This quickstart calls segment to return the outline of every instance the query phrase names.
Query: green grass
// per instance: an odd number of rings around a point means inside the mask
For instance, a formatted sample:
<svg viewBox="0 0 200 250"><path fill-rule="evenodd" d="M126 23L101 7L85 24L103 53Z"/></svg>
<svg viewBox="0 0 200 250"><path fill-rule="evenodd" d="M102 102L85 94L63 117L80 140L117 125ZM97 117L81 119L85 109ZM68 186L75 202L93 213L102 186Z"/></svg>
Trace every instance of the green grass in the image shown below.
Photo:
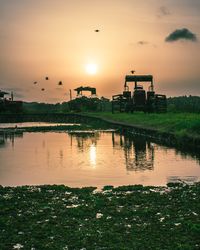
<svg viewBox="0 0 200 250"><path fill-rule="evenodd" d="M154 129L158 131L163 132L172 133L178 136L187 136L196 137L200 138L200 114L188 113L177 113L155 114L146 114L141 112L136 112L132 114L126 113L118 113L114 114L110 113L105 113L101 112L103 113L86 113L89 115L96 116L107 119L115 121L124 122L124 123L143 127L143 128L147 128Z"/></svg>
<svg viewBox="0 0 200 250"><path fill-rule="evenodd" d="M106 187L103 192L98 192L93 188L71 188L64 186L37 186L11 187L0 187L0 250L17 249L56 250L97 249L128 249L132 250L137 249L168 249L191 250L200 248L200 204L199 200L200 194L200 182L191 186L184 184L171 184L166 187L144 187L140 185L132 186L126 186L115 188L111 187Z"/></svg>

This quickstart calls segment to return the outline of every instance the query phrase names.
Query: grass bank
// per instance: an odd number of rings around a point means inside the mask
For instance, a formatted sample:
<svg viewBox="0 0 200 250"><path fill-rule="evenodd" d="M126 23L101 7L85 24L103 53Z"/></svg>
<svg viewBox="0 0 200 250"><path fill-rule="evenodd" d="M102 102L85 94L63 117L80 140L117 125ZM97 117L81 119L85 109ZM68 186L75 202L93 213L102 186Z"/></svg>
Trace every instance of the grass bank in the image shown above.
<svg viewBox="0 0 200 250"><path fill-rule="evenodd" d="M147 114L140 112L136 112L132 114L124 113L118 113L114 114L101 112L103 113L86 113L89 115L102 118L107 120L119 122L130 125L134 126L148 129L155 130L162 133L171 133L179 137L187 136L200 139L200 114L188 113L177 113L155 114Z"/></svg>
<svg viewBox="0 0 200 250"><path fill-rule="evenodd" d="M46 186L0 187L0 249L4 250L11 249L58 249L60 250L93 249L180 249L191 250L200 248L200 204L199 200L200 194L200 182L190 186L185 184L170 184L166 187L144 187L140 185L114 188L112 187L105 187L103 191L99 192L94 188L71 188L64 186Z"/></svg>

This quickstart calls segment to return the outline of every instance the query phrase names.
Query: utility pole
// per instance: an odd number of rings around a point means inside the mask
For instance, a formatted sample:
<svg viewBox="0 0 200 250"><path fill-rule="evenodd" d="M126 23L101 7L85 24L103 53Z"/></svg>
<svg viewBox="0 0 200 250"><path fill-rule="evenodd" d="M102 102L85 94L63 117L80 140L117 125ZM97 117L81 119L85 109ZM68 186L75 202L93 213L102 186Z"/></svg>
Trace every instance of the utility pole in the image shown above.
<svg viewBox="0 0 200 250"><path fill-rule="evenodd" d="M72 99L72 93L71 89L69 90L70 94L70 102Z"/></svg>

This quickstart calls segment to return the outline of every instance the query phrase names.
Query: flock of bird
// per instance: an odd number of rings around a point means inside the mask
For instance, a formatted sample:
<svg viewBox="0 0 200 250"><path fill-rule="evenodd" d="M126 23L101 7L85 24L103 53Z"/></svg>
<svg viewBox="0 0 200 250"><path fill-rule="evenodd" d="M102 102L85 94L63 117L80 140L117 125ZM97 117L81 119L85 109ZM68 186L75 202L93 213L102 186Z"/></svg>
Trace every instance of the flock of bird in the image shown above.
<svg viewBox="0 0 200 250"><path fill-rule="evenodd" d="M62 81L59 81L58 84L60 86L64 85L63 84ZM95 30L93 31L97 33L101 31L99 29L95 29ZM48 75L47 77L46 75L45 80L47 80L48 82L49 79ZM39 83L36 81L33 82L34 86L35 85ZM45 88L41 88L41 91L45 91Z"/></svg>
<svg viewBox="0 0 200 250"><path fill-rule="evenodd" d="M63 84L62 81L59 81L58 84L60 86L64 85ZM45 80L48 81L49 79L48 75L47 77L46 75ZM39 83L36 81L33 82L34 86L35 85ZM41 91L45 91L45 88L41 88Z"/></svg>
<svg viewBox="0 0 200 250"><path fill-rule="evenodd" d="M58 84L60 86L64 85L63 84L62 81L59 81ZM93 31L97 33L101 31L99 29L95 29L95 30ZM46 75L45 80L48 81L49 79L48 75L47 77ZM35 80L33 84L35 85L39 82L36 81ZM131 73L134 74L135 72L135 70L131 70ZM45 91L45 88L41 88L41 91Z"/></svg>

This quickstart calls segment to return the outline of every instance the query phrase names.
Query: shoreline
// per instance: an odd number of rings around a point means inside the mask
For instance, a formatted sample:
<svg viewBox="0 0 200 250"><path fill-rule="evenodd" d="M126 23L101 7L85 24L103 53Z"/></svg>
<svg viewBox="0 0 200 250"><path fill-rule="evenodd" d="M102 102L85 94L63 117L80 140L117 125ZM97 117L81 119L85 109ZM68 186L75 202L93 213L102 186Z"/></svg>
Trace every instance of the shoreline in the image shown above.
<svg viewBox="0 0 200 250"><path fill-rule="evenodd" d="M131 134L140 135L144 136L151 139L154 139L159 142L167 144L169 146L188 147L195 150L200 149L200 134L194 135L186 132L183 134L176 133L176 131L169 131L165 130L160 126L156 127L146 125L141 123L142 124L137 124L133 122L127 122L126 123L125 118L118 119L120 118L116 114L98 113L84 113L80 114L76 114L81 116L90 118L99 119L110 124L115 125L121 127L121 131L124 133L128 133L131 137ZM199 123L198 132L200 132L200 114L199 117ZM130 118L134 118L134 114L130 114ZM156 114L157 117L160 114ZM147 114L142 115L143 116ZM156 122L155 125L157 125Z"/></svg>
<svg viewBox="0 0 200 250"><path fill-rule="evenodd" d="M191 150L196 150L200 149L200 115L198 114L168 113L170 114L145 114L141 113L127 114L115 114L100 112L98 113L61 113L29 114L0 114L0 123L17 122L56 122L61 123L65 122L76 123L82 123L84 126L91 123L92 126L97 127L101 127L106 128L108 125L114 128L119 129L122 133L126 133L130 136L133 134L137 135L141 135L154 140L156 142L163 143L168 146L173 146L181 148L188 148ZM27 129L29 131L32 129Z"/></svg>

